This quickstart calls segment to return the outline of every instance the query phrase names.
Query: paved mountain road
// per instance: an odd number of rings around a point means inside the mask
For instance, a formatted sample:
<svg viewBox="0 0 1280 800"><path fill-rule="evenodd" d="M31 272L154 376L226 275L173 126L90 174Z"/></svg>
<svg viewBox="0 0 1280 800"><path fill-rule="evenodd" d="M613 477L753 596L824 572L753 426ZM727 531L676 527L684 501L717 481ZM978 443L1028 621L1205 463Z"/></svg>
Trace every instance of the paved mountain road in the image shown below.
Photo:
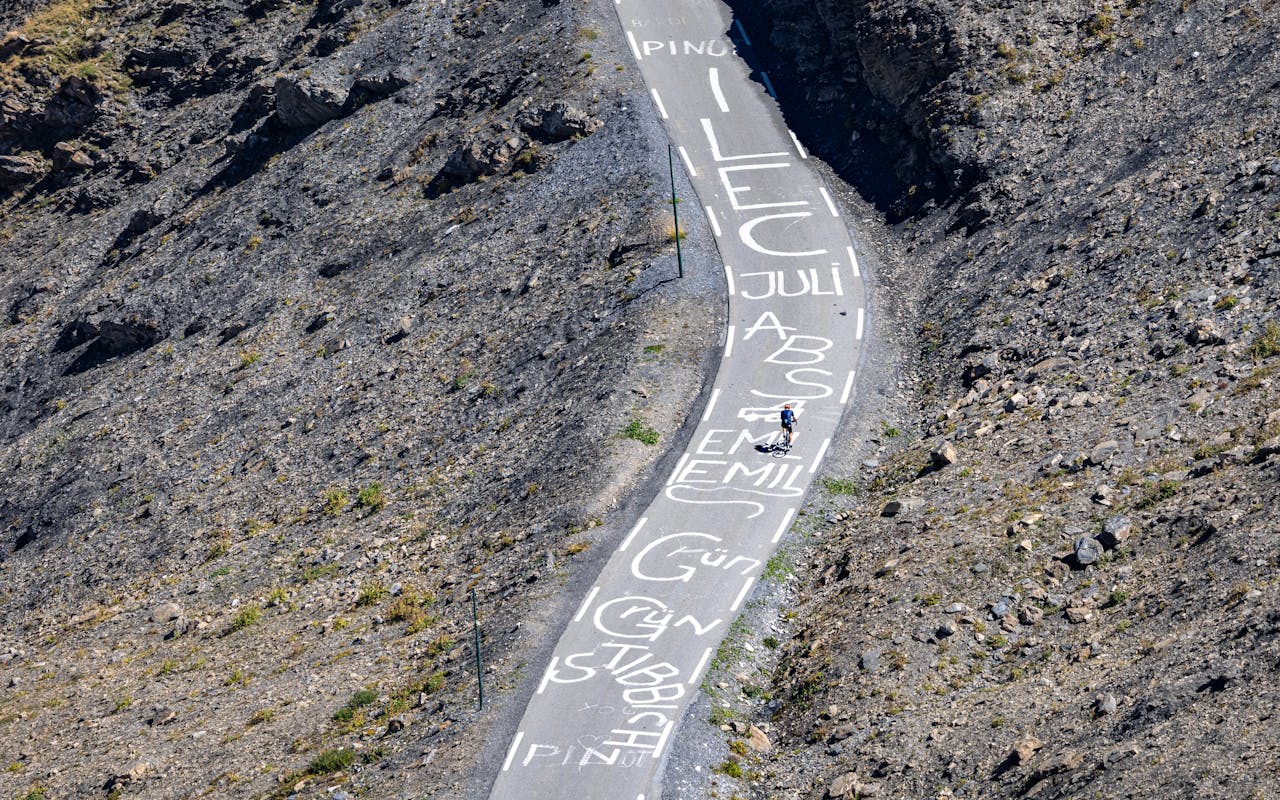
<svg viewBox="0 0 1280 800"><path fill-rule="evenodd" d="M730 303L722 367L692 439L665 486L610 559L564 632L511 742L491 794L494 800L582 797L594 800L655 800L661 796L662 762L674 728L694 696L713 654L793 519L832 439L852 392L866 316L863 284L847 225L800 144L784 125L776 104L738 56L728 31L749 43L725 6L712 0L618 0L617 9L627 39L712 227L724 263ZM798 411L796 445L788 455L760 451L777 437L779 411L788 402ZM680 210L692 214L688 197Z"/></svg>

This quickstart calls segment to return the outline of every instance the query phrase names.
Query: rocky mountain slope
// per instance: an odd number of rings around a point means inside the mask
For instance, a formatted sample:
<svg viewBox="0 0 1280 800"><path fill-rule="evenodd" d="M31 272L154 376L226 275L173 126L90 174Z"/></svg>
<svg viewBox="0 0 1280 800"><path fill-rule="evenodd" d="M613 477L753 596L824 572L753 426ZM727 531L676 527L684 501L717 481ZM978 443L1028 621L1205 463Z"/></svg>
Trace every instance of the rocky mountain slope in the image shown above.
<svg viewBox="0 0 1280 800"><path fill-rule="evenodd" d="M732 689L711 712L731 737L710 793L722 797L1270 797L1280 791L1280 729L1273 718L1280 667L1280 437L1280 230L1279 11L1274 4L1065 2L1034 5L894 2L841 4L739 3L781 92L803 93L794 120L856 185L865 180L857 158L891 152L897 172L865 183L863 192L899 224L887 277L897 288L916 287L915 298L881 314L914 314L914 330L884 333L919 347L897 401L856 469L832 476L810 510L809 548L797 550L787 637L746 637L765 658L740 660L721 677ZM753 751L748 722L772 737L772 750Z"/></svg>
<svg viewBox="0 0 1280 800"><path fill-rule="evenodd" d="M0 360L0 742L0 797L482 797L519 701L579 584L609 548L713 367L722 304L713 272L676 284L664 214L665 143L605 2L25 0L0 14ZM1280 198L1280 11L1273 3L1007 3L734 1L794 129L849 183L846 195L881 252L874 319L887 351L909 354L854 420L788 551L767 570L779 616L757 606L722 650L696 725L716 734L695 781L671 790L717 798L1267 796L1277 794L1277 553ZM476 712L469 615L475 588L486 660L486 711Z"/></svg>
<svg viewBox="0 0 1280 800"><path fill-rule="evenodd" d="M330 787L385 796L478 796L476 758L493 725L475 714L471 590L479 607L490 704L508 703L571 575L592 572L591 537L627 519L613 510L628 499L691 408L714 359L723 306L710 280L675 283L664 175L666 153L655 123L634 113L645 100L621 49L602 35L613 9L546 3L228 0L224 2L58 0L0 9L0 287L0 475L0 797L328 796Z"/></svg>

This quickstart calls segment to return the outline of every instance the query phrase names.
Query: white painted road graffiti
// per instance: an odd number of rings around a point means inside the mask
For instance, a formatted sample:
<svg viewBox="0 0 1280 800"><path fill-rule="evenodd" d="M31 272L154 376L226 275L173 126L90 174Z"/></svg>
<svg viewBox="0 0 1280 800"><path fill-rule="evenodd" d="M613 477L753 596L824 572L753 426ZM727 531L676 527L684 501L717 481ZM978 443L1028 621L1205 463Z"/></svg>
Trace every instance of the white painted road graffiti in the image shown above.
<svg viewBox="0 0 1280 800"><path fill-rule="evenodd" d="M867 322L862 272L842 214L777 109L767 75L755 83L728 33L748 47L747 34L715 0L616 0L626 38L717 238L730 300L721 368L699 426L664 487L610 559L561 638L509 747L490 796L496 800L580 797L595 800L656 800L660 797L663 760L676 723L687 708L717 647L792 521L853 395L857 358ZM795 446L785 454L768 450L779 434L779 412L788 403L797 415Z"/></svg>

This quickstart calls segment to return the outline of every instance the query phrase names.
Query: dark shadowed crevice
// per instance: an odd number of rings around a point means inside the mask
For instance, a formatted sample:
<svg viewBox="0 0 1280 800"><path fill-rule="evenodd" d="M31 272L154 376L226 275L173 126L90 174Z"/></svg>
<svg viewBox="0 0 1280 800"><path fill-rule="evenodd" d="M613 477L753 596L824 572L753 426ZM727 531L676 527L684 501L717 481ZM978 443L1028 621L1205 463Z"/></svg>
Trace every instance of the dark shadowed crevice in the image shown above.
<svg viewBox="0 0 1280 800"><path fill-rule="evenodd" d="M84 321L75 321L64 328L54 348L58 352L65 352L87 341L92 340L88 346L64 371L64 375L75 375L85 372L111 360L149 348L162 338L156 328L148 323L123 323L107 321L96 324Z"/></svg>
<svg viewBox="0 0 1280 800"><path fill-rule="evenodd" d="M982 178L979 165L959 159L934 132L947 111L932 99L955 70L959 53L945 18L914 7L899 18L864 2L835 4L818 0L788 0L782 3L765 3L760 0L730 0L737 20L728 33L760 79L760 71L767 73L788 124L811 150L895 222L963 196ZM737 22L742 24L750 43L741 34Z"/></svg>

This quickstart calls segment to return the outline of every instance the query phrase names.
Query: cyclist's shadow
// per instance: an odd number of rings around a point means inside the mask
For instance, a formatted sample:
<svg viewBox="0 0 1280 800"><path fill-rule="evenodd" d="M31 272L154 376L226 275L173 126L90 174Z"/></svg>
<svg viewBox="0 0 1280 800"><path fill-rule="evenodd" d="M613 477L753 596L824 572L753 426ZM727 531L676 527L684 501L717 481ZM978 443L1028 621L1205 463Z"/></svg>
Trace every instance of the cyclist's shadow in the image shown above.
<svg viewBox="0 0 1280 800"><path fill-rule="evenodd" d="M789 454L791 448L778 443L763 445L759 444L754 447L755 451L760 453L770 455L776 458L780 458Z"/></svg>

